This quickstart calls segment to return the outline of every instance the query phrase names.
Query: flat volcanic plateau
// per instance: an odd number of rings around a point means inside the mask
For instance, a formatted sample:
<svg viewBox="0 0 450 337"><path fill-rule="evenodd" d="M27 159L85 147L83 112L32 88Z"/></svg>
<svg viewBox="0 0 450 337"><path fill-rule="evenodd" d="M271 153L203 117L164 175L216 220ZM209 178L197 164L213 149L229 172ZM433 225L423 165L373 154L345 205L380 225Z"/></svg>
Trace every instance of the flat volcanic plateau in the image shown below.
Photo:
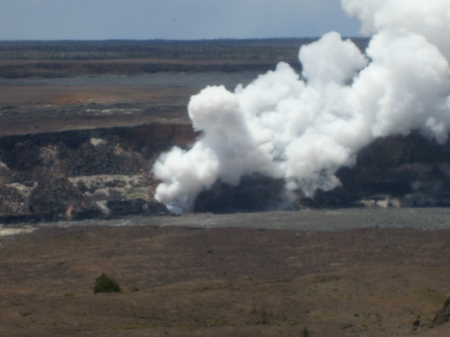
<svg viewBox="0 0 450 337"><path fill-rule="evenodd" d="M199 196L194 214L173 216L152 197L157 183L150 170L158 155L174 146L188 147L198 135L191 126L185 110L191 96L206 86L223 84L232 91L238 83L247 84L260 73L271 69L281 60L298 68L296 59L299 45L312 40L285 40L193 42L0 42L0 336L409 336L447 336L450 326L450 269L450 144L439 145L414 132L406 137L384 137L361 151L356 167L337 172L344 186L328 193L319 191L314 199L299 197L290 211L270 211L270 197L280 191L280 182L250 176L235 188L221 185ZM103 272L118 280L122 292L93 294L94 282ZM367 40L356 41L363 50Z"/></svg>

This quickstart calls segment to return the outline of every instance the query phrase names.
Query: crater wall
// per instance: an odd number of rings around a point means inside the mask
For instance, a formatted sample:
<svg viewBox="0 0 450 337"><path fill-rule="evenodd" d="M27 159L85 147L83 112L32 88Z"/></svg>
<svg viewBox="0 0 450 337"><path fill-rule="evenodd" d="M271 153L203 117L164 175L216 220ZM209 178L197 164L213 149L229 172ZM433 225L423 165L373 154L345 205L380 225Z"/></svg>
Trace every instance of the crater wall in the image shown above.
<svg viewBox="0 0 450 337"><path fill-rule="evenodd" d="M112 217L130 214L158 214L166 212L165 207L154 200L153 194L156 183L151 173L152 165L159 154L175 145L185 147L196 138L196 134L188 124L152 124L133 127L122 127L86 130L79 130L6 137L0 138L0 218L2 222L76 219L95 217Z"/></svg>
<svg viewBox="0 0 450 337"><path fill-rule="evenodd" d="M188 147L198 136L189 124L176 124L172 123L56 132L0 137L0 222L71 220L90 218L112 218L131 214L158 215L169 214L165 206L157 202L153 196L157 183L151 172L152 166L159 155L173 146ZM250 212L272 210L279 208L290 209L348 207L419 207L450 206L450 144L439 145L414 132L405 137L399 136L379 139L359 153L356 167L342 168L337 174L342 183L341 187L329 192L317 191L314 198L305 198L299 193L284 196L283 182L259 176L245 177L238 186L229 186L217 181L212 190L201 193L195 205L195 212L213 212L217 213L245 211Z"/></svg>

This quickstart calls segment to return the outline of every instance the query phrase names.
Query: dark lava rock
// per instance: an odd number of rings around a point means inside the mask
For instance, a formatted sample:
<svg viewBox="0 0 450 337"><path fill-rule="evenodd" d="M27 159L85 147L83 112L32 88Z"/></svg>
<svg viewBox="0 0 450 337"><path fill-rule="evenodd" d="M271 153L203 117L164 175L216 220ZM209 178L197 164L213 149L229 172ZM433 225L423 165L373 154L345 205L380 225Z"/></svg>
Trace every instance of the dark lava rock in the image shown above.
<svg viewBox="0 0 450 337"><path fill-rule="evenodd" d="M290 207L292 206L291 202L286 199L284 184L284 180L276 180L258 175L243 177L237 186L232 186L219 181L215 183L211 189L207 191L203 191L198 197L194 206L194 212L209 212L218 213L241 212L248 212L265 211Z"/></svg>
<svg viewBox="0 0 450 337"><path fill-rule="evenodd" d="M358 152L357 164L350 168L346 167L339 169L336 175L343 185L331 191L317 191L315 197L310 200L302 200L302 204L312 207L352 207L364 204L370 204L377 205L381 204L411 207L444 206L450 206L450 142L442 145L426 138L417 132L413 132L406 136L391 136L378 139ZM378 202L385 198L385 202ZM396 202L391 202L394 198Z"/></svg>
<svg viewBox="0 0 450 337"><path fill-rule="evenodd" d="M26 203L25 196L19 190L0 182L0 197L1 195L0 204L0 214L10 217L12 216L27 215L28 212L26 207Z"/></svg>
<svg viewBox="0 0 450 337"><path fill-rule="evenodd" d="M158 215L169 214L165 206L156 202L152 196L157 183L150 173L152 165L158 154L175 145L184 146L192 141L197 135L190 125L179 124L159 125L155 124L132 127L88 130L79 130L4 137L0 138L0 222L8 222L33 220L75 220L89 218L123 216L129 214Z"/></svg>
<svg viewBox="0 0 450 337"><path fill-rule="evenodd" d="M10 169L17 170L29 170L36 166L40 164L39 153L39 147L29 139L23 142L19 142L15 144L13 148L9 149L9 151L4 151L2 160Z"/></svg>
<svg viewBox="0 0 450 337"><path fill-rule="evenodd" d="M95 139L91 142L99 141L99 145L95 145L90 142L86 142L80 145L77 149L73 149L66 147L61 147L60 157L65 163L65 170L69 176L78 176L107 174L133 174L141 172L145 164L141 155L123 147L127 144L121 143L120 139Z"/></svg>
<svg viewBox="0 0 450 337"><path fill-rule="evenodd" d="M66 178L57 178L55 179L45 179L40 181L35 189L31 193L29 199L29 209L35 216L50 220L66 219L69 220L76 218L86 212L92 215L101 213L100 210L95 211L95 207L91 201L86 199Z"/></svg>

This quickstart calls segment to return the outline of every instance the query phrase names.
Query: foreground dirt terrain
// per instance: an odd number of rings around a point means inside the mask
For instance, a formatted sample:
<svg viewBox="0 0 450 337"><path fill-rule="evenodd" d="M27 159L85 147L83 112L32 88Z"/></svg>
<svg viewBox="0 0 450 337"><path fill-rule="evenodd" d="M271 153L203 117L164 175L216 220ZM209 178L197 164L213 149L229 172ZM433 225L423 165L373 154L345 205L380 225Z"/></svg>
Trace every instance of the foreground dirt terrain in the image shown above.
<svg viewBox="0 0 450 337"><path fill-rule="evenodd" d="M63 228L54 227L42 228L32 233L1 238L0 251L0 335L5 336L301 336L305 327L311 336L407 336L413 334L424 336L448 336L449 323L431 328L431 320L448 295L450 280L450 230L425 231L409 229L368 228L334 232L324 232L222 228L210 229L142 226L124 227L87 226ZM117 279L122 289L121 293L93 295L94 281L103 271Z"/></svg>

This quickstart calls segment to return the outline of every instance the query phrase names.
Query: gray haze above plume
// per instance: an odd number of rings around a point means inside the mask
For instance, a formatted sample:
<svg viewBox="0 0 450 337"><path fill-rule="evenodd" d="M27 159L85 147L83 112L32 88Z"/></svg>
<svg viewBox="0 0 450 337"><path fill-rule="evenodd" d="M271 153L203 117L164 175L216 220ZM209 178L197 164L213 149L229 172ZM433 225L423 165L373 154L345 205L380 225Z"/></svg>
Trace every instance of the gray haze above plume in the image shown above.
<svg viewBox="0 0 450 337"><path fill-rule="evenodd" d="M313 37L320 36L332 29L344 36L358 36L359 24L356 19L349 19L341 9L339 0L121 0L0 0L0 40L46 40L75 39L79 40L116 39L188 39L250 38L293 37Z"/></svg>

